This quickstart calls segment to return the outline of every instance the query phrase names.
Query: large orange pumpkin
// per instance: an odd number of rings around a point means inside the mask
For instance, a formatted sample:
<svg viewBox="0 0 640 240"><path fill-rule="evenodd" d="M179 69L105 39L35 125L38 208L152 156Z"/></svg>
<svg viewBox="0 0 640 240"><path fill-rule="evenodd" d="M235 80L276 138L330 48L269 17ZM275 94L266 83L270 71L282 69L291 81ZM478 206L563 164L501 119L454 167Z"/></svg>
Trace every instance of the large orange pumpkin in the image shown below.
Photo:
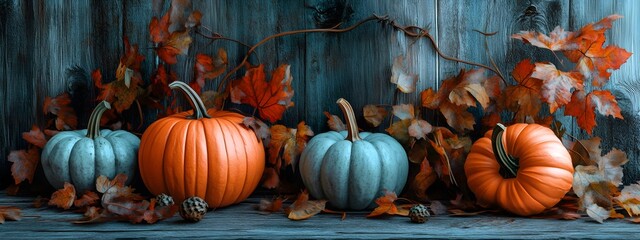
<svg viewBox="0 0 640 240"><path fill-rule="evenodd" d="M253 131L243 125L243 116L237 113L225 111L207 110L198 95L186 83L175 81L168 86L173 89L177 89L183 92L188 98L193 110L179 113L160 119L149 126L142 136L139 151L139 167L142 178L147 188L154 194L167 193L179 202L189 197L197 196L203 199L213 208L222 207L241 202L249 196L257 186L264 170L265 159L264 149Z"/></svg>
<svg viewBox="0 0 640 240"><path fill-rule="evenodd" d="M474 143L464 165L469 187L474 193L480 203L491 205L496 205L508 211L519 215L526 216L537 214L557 204L570 189L572 185L574 171L571 158L568 152L556 135L549 128L535 124L515 124L508 127L498 124L494 130L486 133L484 137Z"/></svg>

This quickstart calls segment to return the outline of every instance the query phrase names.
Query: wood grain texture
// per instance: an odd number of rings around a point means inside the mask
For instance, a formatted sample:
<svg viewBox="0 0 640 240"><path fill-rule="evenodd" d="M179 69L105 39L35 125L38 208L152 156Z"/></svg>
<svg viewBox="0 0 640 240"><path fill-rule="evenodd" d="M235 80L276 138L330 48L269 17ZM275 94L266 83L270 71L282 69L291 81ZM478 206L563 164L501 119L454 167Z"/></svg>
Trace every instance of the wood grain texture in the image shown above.
<svg viewBox="0 0 640 240"><path fill-rule="evenodd" d="M429 29L445 54L489 65L489 60L483 45L484 37L472 30L499 31L496 35L488 38L490 53L505 77L520 59L529 58L538 61L557 61L550 52L529 46L509 38L512 33L532 29L547 33L559 24L569 31L616 12L626 17L617 21L608 35L610 42L635 53L639 52L640 36L634 33L640 20L639 3L633 0L614 1L576 0L513 1L501 0L471 1L404 0L400 1L354 1L346 0L214 1L194 0L191 7L204 13L202 23L221 35L239 40L251 45L274 33L321 26L326 27L344 20L343 26L348 26L372 14L387 15L400 24L421 26ZM160 17L170 6L170 0L64 1L32 1L0 0L0 117L0 187L10 182L10 164L5 160L10 150L27 147L20 135L34 124L45 126L42 105L45 96L55 96L79 82L86 82L87 91L78 91L77 99L94 99L95 93L87 75L92 69L101 68L105 80L113 79L123 48L122 36L127 36L132 44L139 44L140 52L146 57L141 72L144 80L148 82L158 62L148 32L148 24L153 16ZM397 103L418 103L420 90L439 86L442 80L458 73L459 69L472 67L438 58L427 39L413 40L380 23L371 22L353 31L342 34L314 33L283 37L269 42L258 49L250 59L251 64L265 63L267 72L282 64L290 64L293 77L295 107L288 110L280 122L291 127L304 119L316 133L328 131L323 111L339 114L335 100L342 96L352 103L363 128L381 133L389 122L376 129L367 128L362 118L362 107L366 104L392 104L394 100L394 85L389 82L393 58L405 54L408 69L419 75L418 91L410 94L398 94ZM619 96L625 121L599 117L595 135L600 136L606 149L617 147L627 152L632 162L626 170L625 182L640 180L638 137L640 133L640 96L639 92L640 56L635 54L613 76L609 87ZM219 47L227 50L231 68L237 65L247 51L246 47L232 42L220 40L213 42L195 35L187 56L178 56L179 62L171 68L182 81L190 82L193 77L194 57L196 53L215 54ZM80 116L79 126L83 127L94 102L85 101L76 107ZM586 137L571 117L560 117L563 123L574 136ZM155 111L146 112L145 125L151 124ZM219 83L218 79L207 82L207 89L213 89ZM435 113L429 112L430 120L444 123ZM242 70L233 77L243 76Z"/></svg>
<svg viewBox="0 0 640 240"><path fill-rule="evenodd" d="M595 239L636 239L639 230L636 225L623 220L607 220L603 225L586 219L587 218L571 221L535 219L508 216L486 215L462 218L443 216L433 216L424 224L413 224L405 217L395 217L379 219L366 219L366 212L348 212L345 220L341 221L339 215L321 214L304 221L291 221L281 213L262 215L254 208L259 202L261 198L254 197L238 205L208 212L202 221L195 223L186 223L177 214L171 218L155 224L131 224L127 222L112 222L100 224L76 225L70 222L83 218L81 213L62 212L54 209L36 209L31 207L33 199L21 197L9 197L0 192L0 205L16 206L23 209L23 220L15 222L8 221L0 225L0 237L5 239L40 238L52 239L105 238L166 238L177 237L181 238L264 239L324 239L328 238L373 239L389 238L400 239L428 238L449 239Z"/></svg>

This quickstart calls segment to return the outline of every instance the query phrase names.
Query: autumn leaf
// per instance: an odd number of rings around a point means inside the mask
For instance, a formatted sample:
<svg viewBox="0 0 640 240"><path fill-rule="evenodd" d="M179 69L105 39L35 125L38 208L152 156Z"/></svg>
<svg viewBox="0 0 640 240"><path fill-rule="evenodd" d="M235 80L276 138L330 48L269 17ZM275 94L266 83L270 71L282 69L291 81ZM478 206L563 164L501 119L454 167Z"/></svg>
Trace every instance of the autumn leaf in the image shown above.
<svg viewBox="0 0 640 240"><path fill-rule="evenodd" d="M593 128L597 125L595 113L596 110L603 115L608 116L612 116L616 118L623 119L621 112L614 95L608 90L595 90L587 94L585 91L574 91L571 98L571 102L566 105L564 114L567 116L572 116L576 118L579 127L587 131L591 135Z"/></svg>
<svg viewBox="0 0 640 240"><path fill-rule="evenodd" d="M621 191L619 196L615 197L616 202L622 207L626 210L629 216L636 216L640 215L640 182L633 184L624 187Z"/></svg>
<svg viewBox="0 0 640 240"><path fill-rule="evenodd" d="M518 84L516 85L506 87L504 94L501 98L504 102L503 105L510 111L515 113L514 119L518 122L524 122L527 116L537 116L540 111L542 105L541 96L542 81L531 77L536 64L531 63L529 59L525 59L518 63L512 72L512 76Z"/></svg>
<svg viewBox="0 0 640 240"><path fill-rule="evenodd" d="M16 221L18 221L22 219L21 209L16 207L10 206L0 206L0 224L4 224L5 220Z"/></svg>
<svg viewBox="0 0 640 240"><path fill-rule="evenodd" d="M408 211L400 211L396 205L395 202L398 198L395 192L391 191L386 191L383 196L376 199L375 202L378 206L371 213L366 216L369 217L378 217L384 215L393 215L408 216Z"/></svg>
<svg viewBox="0 0 640 240"><path fill-rule="evenodd" d="M307 191L303 191L303 192L299 194L297 200L288 207L285 212L290 220L304 220L309 218L323 211L325 207L327 200L309 200L309 195Z"/></svg>
<svg viewBox="0 0 640 240"><path fill-rule="evenodd" d="M131 45L127 37L124 37L123 40L125 51L124 55L120 59L120 64L116 72L116 80L123 80L125 72L127 68L133 70L139 74L141 65L141 64L145 57L139 53L138 44Z"/></svg>
<svg viewBox="0 0 640 240"><path fill-rule="evenodd" d="M611 28L613 21L623 17L619 15L610 15L596 23L588 24L575 33L575 37L567 44L570 48L564 49L563 54L571 61L577 64L576 69L578 69L582 75L593 80L592 82L593 86L601 87L608 82L611 74L610 70L619 69L622 64L632 55L624 49L612 45L604 46L606 40L605 31Z"/></svg>
<svg viewBox="0 0 640 240"><path fill-rule="evenodd" d="M389 128L385 129L387 133L397 140L399 142L402 144L406 144L408 143L410 139L409 132L408 132L412 122L412 119L407 119L399 121L398 121L392 124Z"/></svg>
<svg viewBox="0 0 640 240"><path fill-rule="evenodd" d="M102 77L99 68L92 73L92 76L95 86L100 90L100 94L98 95L97 100L102 101L102 100L110 102L117 112L121 112L130 108L139 95L140 95L144 92L140 87L143 81L139 78L132 78L129 86L123 81L113 81L107 84L102 84Z"/></svg>
<svg viewBox="0 0 640 240"><path fill-rule="evenodd" d="M99 176L96 180L96 188L99 193L106 193L110 188L115 187L124 187L125 182L128 177L124 174L118 174L113 180L109 180L106 176L103 175Z"/></svg>
<svg viewBox="0 0 640 240"><path fill-rule="evenodd" d="M410 73L408 71L403 64L403 55L396 57L392 66L392 71L391 69L392 74L390 82L396 84L398 89L404 93L413 93L416 89L416 84L418 80L418 75Z"/></svg>
<svg viewBox="0 0 640 240"><path fill-rule="evenodd" d="M264 122L260 120L253 117L245 117L243 120L243 125L250 128L255 132L256 136L259 140L265 141L265 143L269 144L270 142L270 135L271 137L270 129Z"/></svg>
<svg viewBox="0 0 640 240"><path fill-rule="evenodd" d="M393 112L392 110L393 115L402 120L411 119L415 118L414 108L412 104L401 104L399 105L394 105L393 108Z"/></svg>
<svg viewBox="0 0 640 240"><path fill-rule="evenodd" d="M96 205L100 199L100 198L97 194L97 193L90 191L86 191L80 198L75 200L73 205L78 208L86 207Z"/></svg>
<svg viewBox="0 0 640 240"><path fill-rule="evenodd" d="M540 48L548 49L554 51L563 50L567 49L567 43L571 41L575 34L572 32L565 31L565 30L558 26L548 35L543 34L535 31L522 31L518 34L514 34L510 37L521 40L524 42Z"/></svg>
<svg viewBox="0 0 640 240"><path fill-rule="evenodd" d="M378 127L384 120L384 118L388 115L387 111L384 107L373 105L365 105L363 109L363 114L366 121L374 127Z"/></svg>
<svg viewBox="0 0 640 240"><path fill-rule="evenodd" d="M288 108L293 106L294 104L291 100L293 96L294 92L291 86L292 77L290 73L290 65L283 64L275 70L269 83L265 81L264 65L249 69L241 79L233 81L231 92L231 101L238 104L244 103L256 108L258 110L260 117L273 123L282 118L284 111Z"/></svg>
<svg viewBox="0 0 640 240"><path fill-rule="evenodd" d="M96 207L92 206L88 208L87 209L83 215L84 217L83 219L72 222L75 224L83 224L100 223L109 221L115 218L113 215L103 209Z"/></svg>
<svg viewBox="0 0 640 240"><path fill-rule="evenodd" d="M330 129L334 131L342 131L346 130L346 126L338 116L330 114L330 113L325 111L324 114L327 118L328 118L327 123Z"/></svg>
<svg viewBox="0 0 640 240"><path fill-rule="evenodd" d="M305 121L302 121L298 123L296 131L296 154L299 155L303 152L310 138L314 136L314 133L310 126L306 125Z"/></svg>
<svg viewBox="0 0 640 240"><path fill-rule="evenodd" d="M43 106L43 110L45 115L50 113L56 116L55 125L57 130L69 130L76 129L77 125L77 117L75 111L71 105L71 99L69 94L65 92L53 98L49 97L46 97Z"/></svg>
<svg viewBox="0 0 640 240"><path fill-rule="evenodd" d="M282 197L275 197L277 198L271 200L261 199L259 204L258 206L258 210L265 213L273 213L282 211L283 203L286 199Z"/></svg>
<svg viewBox="0 0 640 240"><path fill-rule="evenodd" d="M8 162L12 162L11 170L15 185L18 184L27 179L31 184L37 167L40 160L40 152L38 148L34 147L31 147L27 150L17 150L11 151L7 158Z"/></svg>
<svg viewBox="0 0 640 240"><path fill-rule="evenodd" d="M428 160L424 159L420 165L420 170L413 180L412 187L416 196L420 199L427 200L426 192L429 187L433 184L438 177L433 169L430 165Z"/></svg>
<svg viewBox="0 0 640 240"><path fill-rule="evenodd" d="M278 173L275 168L271 167L266 167L263 174L262 179L262 187L269 189L273 189L277 188L280 184L280 178Z"/></svg>
<svg viewBox="0 0 640 240"><path fill-rule="evenodd" d="M170 77L165 68L164 64L159 64L152 78L150 86L148 88L151 93L151 95L157 99L161 99L167 96L172 96L172 91L167 85L174 80L172 76L171 80L170 82Z"/></svg>
<svg viewBox="0 0 640 240"><path fill-rule="evenodd" d="M297 159L304 149L310 137L314 135L313 131L303 121L298 124L297 129L292 129L282 125L276 125L271 127L271 139L268 145L269 159L269 163L278 165L278 159L283 159L285 163L281 166L287 166L293 161Z"/></svg>
<svg viewBox="0 0 640 240"><path fill-rule="evenodd" d="M56 206L58 207L66 210L73 206L75 198L76 198L76 193L75 189L73 185L65 181L64 188L60 189L53 193L50 200L48 204L51 206Z"/></svg>
<svg viewBox="0 0 640 240"><path fill-rule="evenodd" d="M542 86L540 92L543 100L549 104L550 110L551 113L555 112L558 108L567 104L571 99L572 89L581 90L583 89L583 76L577 72L564 72L557 69L556 66L551 63L537 63L530 77L542 80Z"/></svg>
<svg viewBox="0 0 640 240"><path fill-rule="evenodd" d="M586 209L587 214L593 219L598 222L601 223L610 217L610 211L602 207L595 204L590 204Z"/></svg>
<svg viewBox="0 0 640 240"><path fill-rule="evenodd" d="M442 100L439 98L438 93L431 88L429 88L421 92L421 100L422 106L431 109L437 109L440 105Z"/></svg>
<svg viewBox="0 0 640 240"><path fill-rule="evenodd" d="M440 106L440 111L444 116L446 120L448 125L452 127L458 131L462 132L466 130L473 130L473 126L475 125L475 120L474 115L468 112L466 107L457 105L447 102L443 102Z"/></svg>
<svg viewBox="0 0 640 240"><path fill-rule="evenodd" d="M212 79L217 77L224 73L228 64L227 55L226 51L221 48L218 50L218 54L215 59L208 55L200 53L196 55L196 59L195 70L196 81L200 88L204 88L205 84L205 79Z"/></svg>
<svg viewBox="0 0 640 240"><path fill-rule="evenodd" d="M29 143L34 145L40 148L44 148L44 146L48 140L46 139L45 135L42 131L37 125L33 125L30 131L28 132L23 132L22 134L22 138Z"/></svg>
<svg viewBox="0 0 640 240"><path fill-rule="evenodd" d="M483 108L487 107L490 101L489 96L483 85L486 80L483 69L477 69L466 71L463 68L457 76L443 81L440 89L438 92L439 98L443 99L446 98L452 103L459 106L462 105L469 107L477 106L476 101L480 103Z"/></svg>
<svg viewBox="0 0 640 240"><path fill-rule="evenodd" d="M170 32L168 27L172 24L170 19L173 5L161 19L153 17L149 25L150 34L153 42L158 45L155 49L159 57L167 64L173 64L177 63L177 55L187 53L192 40L189 34L189 28L179 31Z"/></svg>
<svg viewBox="0 0 640 240"><path fill-rule="evenodd" d="M427 137L426 135L432 132L433 129L431 125L427 121L419 119L413 119L412 121L411 119L411 124L408 128L408 135L417 139L426 139Z"/></svg>

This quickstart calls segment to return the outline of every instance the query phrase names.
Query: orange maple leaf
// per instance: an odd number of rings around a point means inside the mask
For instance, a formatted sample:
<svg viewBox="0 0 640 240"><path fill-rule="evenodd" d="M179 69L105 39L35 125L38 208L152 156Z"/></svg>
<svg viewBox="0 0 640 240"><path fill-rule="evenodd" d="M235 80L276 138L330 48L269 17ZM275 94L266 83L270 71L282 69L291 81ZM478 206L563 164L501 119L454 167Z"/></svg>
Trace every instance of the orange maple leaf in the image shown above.
<svg viewBox="0 0 640 240"><path fill-rule="evenodd" d="M204 88L205 84L205 79L212 79L217 77L221 75L226 69L228 63L227 56L227 52L222 48L218 50L218 55L215 59L208 55L200 53L196 55L196 63L194 67L195 71L196 81L200 88Z"/></svg>
<svg viewBox="0 0 640 240"><path fill-rule="evenodd" d="M537 47L542 48L548 49L554 51L563 50L567 48L566 44L576 35L572 32L565 31L565 30L558 26L548 35L543 34L535 31L522 31L517 34L513 34L511 37L515 39L518 39Z"/></svg>
<svg viewBox="0 0 640 240"><path fill-rule="evenodd" d="M128 87L126 81L119 80L113 81L107 84L102 84L102 75L99 69L95 69L92 74L92 78L96 87L100 90L100 94L98 95L97 100L103 101L102 100L110 102L117 112L121 112L130 108L130 107L141 93L142 95L142 90L139 86L142 84L142 80L138 77L132 77Z"/></svg>
<svg viewBox="0 0 640 240"><path fill-rule="evenodd" d="M611 74L608 69L619 69L622 64L632 55L625 50L616 46L611 45L603 47L606 40L605 31L611 28L614 21L623 17L617 14L608 16L596 23L587 24L575 33L575 37L568 43L571 47L562 52L571 61L577 64L576 68L586 77L592 77L594 86L599 87L603 86L609 79Z"/></svg>
<svg viewBox="0 0 640 240"><path fill-rule="evenodd" d="M170 18L173 5L159 21L157 17L153 17L149 25L149 28L152 39L152 41L158 45L155 49L159 57L166 63L171 65L177 63L177 54L186 54L190 45L192 40L189 34L189 28L182 31L169 32L169 26L171 25Z"/></svg>
<svg viewBox="0 0 640 240"><path fill-rule="evenodd" d="M247 71L243 78L233 81L231 92L231 101L238 104L242 103L249 104L257 109L261 118L265 119L273 123L282 118L285 109L291 107L295 104L291 100L293 96L294 92L291 86L292 77L290 73L290 65L281 65L274 71L270 82L268 84L265 80L264 65L259 65L258 67L252 68Z"/></svg>
<svg viewBox="0 0 640 240"><path fill-rule="evenodd" d="M55 123L57 130L69 130L77 128L77 117L74 109L70 106L71 102L71 99L69 94L65 92L53 98L50 97L46 97L43 106L43 110L45 115L50 113L56 116Z"/></svg>
<svg viewBox="0 0 640 240"><path fill-rule="evenodd" d="M574 91L570 103L566 105L564 114L568 116L572 116L576 118L579 127L587 131L588 134L591 134L593 129L596 125L595 112L596 110L606 116L612 116L616 118L623 119L621 112L614 95L608 90L594 90L588 94L584 91Z"/></svg>
<svg viewBox="0 0 640 240"><path fill-rule="evenodd" d="M304 220L309 218L323 211L325 208L327 200L309 200L309 195L307 191L303 191L303 192L299 194L297 200L288 207L285 212L290 220Z"/></svg>
<svg viewBox="0 0 640 240"><path fill-rule="evenodd" d="M72 206L73 206L75 198L76 198L76 193L75 189L73 185L65 181L64 188L60 189L53 193L48 203L51 206L56 206L63 209L68 209Z"/></svg>
<svg viewBox="0 0 640 240"><path fill-rule="evenodd" d="M395 202L398 198L395 192L391 191L385 191L384 195L376 199L375 202L378 206L371 213L366 216L369 217L378 217L386 214L389 215L393 215L408 216L408 211L401 210L396 206Z"/></svg>
<svg viewBox="0 0 640 240"><path fill-rule="evenodd" d="M505 107L509 110L515 113L514 118L516 122L525 122L526 116L537 116L541 108L542 103L540 93L542 86L542 81L531 77L534 70L535 66L528 58L518 63L512 72L512 76L516 81L518 85L509 86L505 88L505 93L501 98Z"/></svg>
<svg viewBox="0 0 640 240"><path fill-rule="evenodd" d="M7 158L9 162L12 162L11 170L14 181L16 185L27 179L31 184L40 159L40 153L39 148L31 147L27 150L11 151Z"/></svg>

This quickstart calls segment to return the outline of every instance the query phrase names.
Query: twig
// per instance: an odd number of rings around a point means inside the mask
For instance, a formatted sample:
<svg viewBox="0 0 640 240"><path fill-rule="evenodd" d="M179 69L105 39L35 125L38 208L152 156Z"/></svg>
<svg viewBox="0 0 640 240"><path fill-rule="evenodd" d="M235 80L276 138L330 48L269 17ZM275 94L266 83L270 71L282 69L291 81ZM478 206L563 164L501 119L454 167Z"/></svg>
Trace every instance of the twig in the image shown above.
<svg viewBox="0 0 640 240"><path fill-rule="evenodd" d="M243 59L240 64L239 64L225 75L225 76L218 86L218 92L221 92L226 83L231 76L246 64L248 59L254 52L258 47L271 40L277 38L285 36L298 34L303 33L316 33L320 32L335 33L342 33L350 31L354 29L367 22L374 20L378 20L377 16L371 16L347 28L341 29L336 29L341 25L339 24L331 28L323 29L309 29L289 31L284 32L269 36L263 39L249 49L247 53Z"/></svg>
<svg viewBox="0 0 640 240"><path fill-rule="evenodd" d="M481 31L474 29L473 31L477 32L483 35L484 35L484 45L486 53L490 61L490 62L496 71L499 76L503 81L505 85L508 85L503 74L501 72L499 68L493 58L490 51L487 38L496 34L498 32L493 32L489 33Z"/></svg>

